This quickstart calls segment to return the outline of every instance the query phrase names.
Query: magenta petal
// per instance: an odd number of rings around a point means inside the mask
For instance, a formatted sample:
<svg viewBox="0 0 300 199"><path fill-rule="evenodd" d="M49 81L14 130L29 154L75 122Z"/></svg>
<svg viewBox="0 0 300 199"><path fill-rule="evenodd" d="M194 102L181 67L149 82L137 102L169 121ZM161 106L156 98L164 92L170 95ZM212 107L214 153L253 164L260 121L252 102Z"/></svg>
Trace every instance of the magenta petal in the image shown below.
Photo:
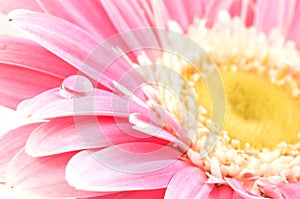
<svg viewBox="0 0 300 199"><path fill-rule="evenodd" d="M40 127L33 131L26 144L25 152L30 155L36 157L46 156L61 153L85 149L101 148L113 145L127 142L142 141L146 142L147 141L158 142L162 143L164 141L150 137L136 131L131 128L132 125L125 119L121 118L105 117L83 116L78 116L76 117L72 117L58 118L54 119L49 122L42 125Z"/></svg>
<svg viewBox="0 0 300 199"><path fill-rule="evenodd" d="M252 194L248 191L246 189L240 182L234 179L230 178L225 178L226 181L231 188L238 194L242 197L246 199L261 199L265 198L263 197L256 196Z"/></svg>
<svg viewBox="0 0 300 199"><path fill-rule="evenodd" d="M210 193L214 185L204 184L207 179L207 178L204 172L196 167L191 166L183 169L177 172L173 177L168 185L165 197L166 199L179 198L187 199L199 197L197 198L207 198Z"/></svg>
<svg viewBox="0 0 300 199"><path fill-rule="evenodd" d="M280 187L279 188L281 192L286 199L299 199L300 197L299 188L300 190L300 183L289 183L287 184L286 184Z"/></svg>
<svg viewBox="0 0 300 199"><path fill-rule="evenodd" d="M4 14L8 14L11 10L18 9L26 9L34 11L42 11L39 5L33 0L10 0L8 1L1 1L1 3L0 12Z"/></svg>
<svg viewBox="0 0 300 199"><path fill-rule="evenodd" d="M120 192L108 195L95 197L83 198L79 198L82 199L142 199L140 198L147 199L160 199L164 198L165 190L166 189L157 189L153 190L148 190L132 191Z"/></svg>
<svg viewBox="0 0 300 199"><path fill-rule="evenodd" d="M88 197L95 196L108 193L103 193L89 192L77 190L70 186L65 180L65 168L67 163L74 153L68 153L60 155L46 157L40 158L33 158L28 155L22 149L15 157L10 164L8 170L6 178L8 184L21 193L28 194L36 194L41 196L54 197L66 198L67 197Z"/></svg>
<svg viewBox="0 0 300 199"><path fill-rule="evenodd" d="M5 174L9 163L17 153L19 151L24 147L28 137L35 128L41 124L39 123L35 123L37 124L28 124L9 131L0 137L0 182L4 182L5 178Z"/></svg>
<svg viewBox="0 0 300 199"><path fill-rule="evenodd" d="M209 199L228 199L232 198L233 192L233 191L230 187L223 185L225 186L214 186L214 187L209 197Z"/></svg>
<svg viewBox="0 0 300 199"><path fill-rule="evenodd" d="M84 190L103 191L118 191L143 190L165 188L174 174L180 169L186 167L188 163L178 160L173 159L176 152L169 151L171 154L164 156L158 156L157 153L153 153L153 150L157 150L157 147L164 147L160 145L152 143L128 143L108 148L94 153L87 151L82 151L72 158L69 162L66 169L66 178L69 183L76 188ZM155 168L158 166L162 166L158 170L149 172L154 166ZM117 147L120 147L124 150L117 151ZM132 170L136 171L134 174Z"/></svg>
<svg viewBox="0 0 300 199"><path fill-rule="evenodd" d="M1 70L0 77L0 105L15 109L18 103L23 100L34 96L46 90L54 87L58 87L61 83L62 79L43 72L38 71L13 65L5 64L0 64L0 72Z"/></svg>
<svg viewBox="0 0 300 199"><path fill-rule="evenodd" d="M75 68L64 61L44 48L32 41L22 38L2 35L0 38L0 44L3 45L3 48L0 48L0 63L6 63L14 65L22 66L22 67L50 74L59 78L64 78L70 75L75 74L79 71L75 69Z"/></svg>
<svg viewBox="0 0 300 199"><path fill-rule="evenodd" d="M97 42L90 38L89 34L87 32L73 24L64 20L46 14L35 12L28 11L24 10L13 10L8 16L11 20L11 24L29 36L35 41L49 50L60 57L80 70L85 71L81 68L82 66L82 62L93 49L97 46Z"/></svg>

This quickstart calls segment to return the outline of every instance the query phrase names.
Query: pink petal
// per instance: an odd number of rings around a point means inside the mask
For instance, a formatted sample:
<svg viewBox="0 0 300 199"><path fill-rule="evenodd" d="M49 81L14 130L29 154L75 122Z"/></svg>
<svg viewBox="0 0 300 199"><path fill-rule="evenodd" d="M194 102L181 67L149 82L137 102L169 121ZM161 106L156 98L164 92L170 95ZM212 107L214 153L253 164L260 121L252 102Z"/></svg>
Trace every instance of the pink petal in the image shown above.
<svg viewBox="0 0 300 199"><path fill-rule="evenodd" d="M163 143L163 141L153 137L134 131L126 119L121 118L105 117L83 116L76 117L56 118L34 130L26 143L25 152L34 157L38 157L85 149L100 148L107 147L116 144L139 141L148 142L156 142Z"/></svg>
<svg viewBox="0 0 300 199"><path fill-rule="evenodd" d="M164 149L163 145L160 145L152 143L128 143L126 144L118 145L112 148L108 148L94 153L86 151L82 151L72 158L69 162L66 169L66 179L74 187L85 190L104 191L116 191L143 190L165 188L174 174L180 169L186 167L188 163L178 160L172 159L177 156L179 152L173 151L173 153L170 147L168 151L170 153L165 156L158 156L155 152L159 149ZM158 166L162 166L157 171L148 172L153 169L153 165L155 169Z"/></svg>
<svg viewBox="0 0 300 199"><path fill-rule="evenodd" d="M8 16L11 20L12 25L19 29L23 32L29 36L35 41L77 68L85 72L86 68L82 68L82 62L93 49L97 46L97 42L90 38L89 34L82 29L66 21L46 14L34 12L23 10L13 10Z"/></svg>
<svg viewBox="0 0 300 199"><path fill-rule="evenodd" d="M255 25L258 30L261 30L268 34L273 28L277 28L283 33L285 33L287 28L286 26L288 25L289 15L291 11L289 7L292 3L291 1L269 0L258 0L255 5L257 6L256 11Z"/></svg>
<svg viewBox="0 0 300 199"><path fill-rule="evenodd" d="M299 190L300 188L300 183L288 183L286 184L281 187L279 187L280 190L286 199L298 199L300 196Z"/></svg>
<svg viewBox="0 0 300 199"><path fill-rule="evenodd" d="M197 1L193 0L185 0L184 2L187 15L189 18L189 23L190 25L193 21L195 17L201 18L203 14L204 9L203 6L203 2L200 0Z"/></svg>
<svg viewBox="0 0 300 199"><path fill-rule="evenodd" d="M281 195L280 191L277 190L272 188L264 187L263 190L264 192L267 196L272 198L273 199L282 199L282 193Z"/></svg>
<svg viewBox="0 0 300 199"><path fill-rule="evenodd" d="M20 30L28 35L35 41L40 44L90 77L106 86L106 87L111 88L112 80L118 80L131 69L123 59L115 60L120 57L111 47L112 43L106 42L101 46L98 47L98 43L94 41L86 31L64 20L44 14L22 10L16 10L12 12L7 16L12 19L11 23ZM110 42L116 42L117 45L123 47L123 41L118 37ZM106 79L103 80L104 76Z"/></svg>
<svg viewBox="0 0 300 199"><path fill-rule="evenodd" d="M8 14L11 10L18 9L23 8L21 9L26 9L34 11L42 11L39 5L33 0L10 0L8 1L1 1L1 3L0 12L4 14Z"/></svg>
<svg viewBox="0 0 300 199"><path fill-rule="evenodd" d="M291 19L290 29L287 35L287 38L296 42L296 45L299 50L300 46L300 36L299 38L300 30L300 23L299 19L300 15L300 3L297 1L296 5L294 5L294 9L293 9L295 13L294 13L292 21Z"/></svg>
<svg viewBox="0 0 300 199"><path fill-rule="evenodd" d="M166 189L156 189L154 190L148 190L134 191L120 192L113 194L103 196L88 198L89 199L142 199L140 198L147 199L157 199L164 198L165 190ZM86 198L80 198L83 199L88 199Z"/></svg>
<svg viewBox="0 0 300 199"><path fill-rule="evenodd" d="M54 87L58 87L61 83L62 79L43 72L38 71L26 68L20 66L5 64L0 64L0 72L1 70L0 77L0 105L15 109L18 103L23 100L34 96L46 90Z"/></svg>
<svg viewBox="0 0 300 199"><path fill-rule="evenodd" d="M214 185L204 184L207 179L207 178L204 172L196 167L191 166L183 169L179 171L174 175L169 184L167 188L165 197L166 199L177 198L189 199L192 198L207 198L210 193Z"/></svg>
<svg viewBox="0 0 300 199"><path fill-rule="evenodd" d="M227 10L229 9L231 5L233 0L224 1L222 0L216 0L212 1L206 1L205 9L206 9L205 13L205 17L209 20L209 22L215 21L217 19L219 11L222 10Z"/></svg>
<svg viewBox="0 0 300 199"><path fill-rule="evenodd" d="M229 9L229 11L232 17L234 17L239 16L244 22L247 27L251 26L253 24L255 13L253 4L252 0L237 0L233 1Z"/></svg>
<svg viewBox="0 0 300 199"><path fill-rule="evenodd" d="M187 12L189 8L186 8L184 4L184 1L178 0L164 0L165 5L172 20L176 21L184 30L186 30L189 24ZM197 3L199 3L194 1L196 5Z"/></svg>
<svg viewBox="0 0 300 199"><path fill-rule="evenodd" d="M0 181L4 183L6 171L9 163L13 158L16 154L19 151L24 147L28 137L35 128L41 124L39 123L35 123L37 124L31 124L25 125L9 131L0 137Z"/></svg>
<svg viewBox="0 0 300 199"><path fill-rule="evenodd" d="M79 71L75 69L75 68L64 61L44 48L34 42L23 38L13 37L3 35L0 38L0 44L3 45L3 48L0 48L0 63L6 63L21 66L25 68L31 69L50 74L59 78L64 78L70 75L75 74Z"/></svg>
<svg viewBox="0 0 300 199"><path fill-rule="evenodd" d="M68 153L60 155L46 157L40 158L33 158L28 155L22 149L14 158L9 166L6 178L7 180L7 184L13 187L17 191L21 193L27 194L31 193L36 194L41 196L67 198L65 197L88 197L95 196L108 193L103 193L89 192L77 190L70 186L68 184L65 180L65 167L69 160L75 153Z"/></svg>
<svg viewBox="0 0 300 199"><path fill-rule="evenodd" d="M240 182L234 179L230 178L225 178L226 181L231 188L238 194L242 197L246 198L247 199L262 199L265 197L261 197L253 195L248 191L246 189Z"/></svg>
<svg viewBox="0 0 300 199"><path fill-rule="evenodd" d="M96 1L90 0L83 2L81 1L63 0L50 1L46 0L37 0L41 6L46 12L59 17L67 20L82 27L96 37L99 43L105 39L110 37L113 35L118 34L115 28L110 21L110 20L100 2L101 1Z"/></svg>
<svg viewBox="0 0 300 199"><path fill-rule="evenodd" d="M214 187L209 197L209 199L227 199L232 198L233 192L233 191L230 187L226 186L214 186Z"/></svg>

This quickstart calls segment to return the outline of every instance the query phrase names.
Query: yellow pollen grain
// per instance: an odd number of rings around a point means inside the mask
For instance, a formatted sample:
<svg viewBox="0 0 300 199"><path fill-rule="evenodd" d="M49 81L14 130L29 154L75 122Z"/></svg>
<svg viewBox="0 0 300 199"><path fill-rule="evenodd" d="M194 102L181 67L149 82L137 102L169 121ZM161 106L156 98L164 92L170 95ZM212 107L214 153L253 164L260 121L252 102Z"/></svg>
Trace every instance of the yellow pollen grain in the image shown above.
<svg viewBox="0 0 300 199"><path fill-rule="evenodd" d="M239 71L237 72L228 72L222 71L221 74L224 84L226 96L226 117L223 129L227 131L229 136L233 139L240 141L242 149L248 143L257 149L267 148L272 149L281 142L285 142L289 144L295 144L299 141L298 132L300 132L300 103L298 98L294 98L290 93L281 87L271 83L267 78L254 74ZM205 84L202 79L199 83L195 84L195 89L200 96L199 103L207 109L209 114L211 113L211 99Z"/></svg>

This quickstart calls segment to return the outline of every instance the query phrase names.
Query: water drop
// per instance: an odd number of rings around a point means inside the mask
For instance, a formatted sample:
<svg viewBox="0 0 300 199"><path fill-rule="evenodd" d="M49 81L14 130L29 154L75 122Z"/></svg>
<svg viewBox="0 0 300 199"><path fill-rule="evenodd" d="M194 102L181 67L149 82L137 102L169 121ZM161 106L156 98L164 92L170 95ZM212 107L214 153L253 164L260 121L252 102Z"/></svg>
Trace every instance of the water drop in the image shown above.
<svg viewBox="0 0 300 199"><path fill-rule="evenodd" d="M79 75L74 75L66 78L62 83L60 89L60 93L63 97L68 98L74 98L87 96L91 94L93 90L93 86L89 79L86 78L86 77Z"/></svg>

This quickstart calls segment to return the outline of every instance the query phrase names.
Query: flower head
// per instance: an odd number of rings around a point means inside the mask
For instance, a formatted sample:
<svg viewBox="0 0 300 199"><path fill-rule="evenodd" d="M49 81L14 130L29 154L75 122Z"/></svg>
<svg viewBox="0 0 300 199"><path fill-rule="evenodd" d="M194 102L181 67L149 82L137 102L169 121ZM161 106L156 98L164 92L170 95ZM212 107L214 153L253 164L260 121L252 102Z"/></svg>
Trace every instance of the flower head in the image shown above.
<svg viewBox="0 0 300 199"><path fill-rule="evenodd" d="M299 98L299 65L300 61L297 17L300 7L297 1L272 3L268 1L143 1L85 1L58 1L54 2L39 0L39 6L48 14L24 10L15 10L7 15L9 22L37 43L24 39L1 36L0 60L5 84L0 87L8 91L6 95L9 101L0 100L2 104L15 108L18 102L17 111L25 118L26 124L9 131L0 138L2 156L1 179L17 190L42 196L86 198L91 197L132 197L199 198L284 198L292 198L296 195L300 177L299 146L300 119ZM19 93L13 91L21 86ZM12 71L19 75L11 76Z"/></svg>

